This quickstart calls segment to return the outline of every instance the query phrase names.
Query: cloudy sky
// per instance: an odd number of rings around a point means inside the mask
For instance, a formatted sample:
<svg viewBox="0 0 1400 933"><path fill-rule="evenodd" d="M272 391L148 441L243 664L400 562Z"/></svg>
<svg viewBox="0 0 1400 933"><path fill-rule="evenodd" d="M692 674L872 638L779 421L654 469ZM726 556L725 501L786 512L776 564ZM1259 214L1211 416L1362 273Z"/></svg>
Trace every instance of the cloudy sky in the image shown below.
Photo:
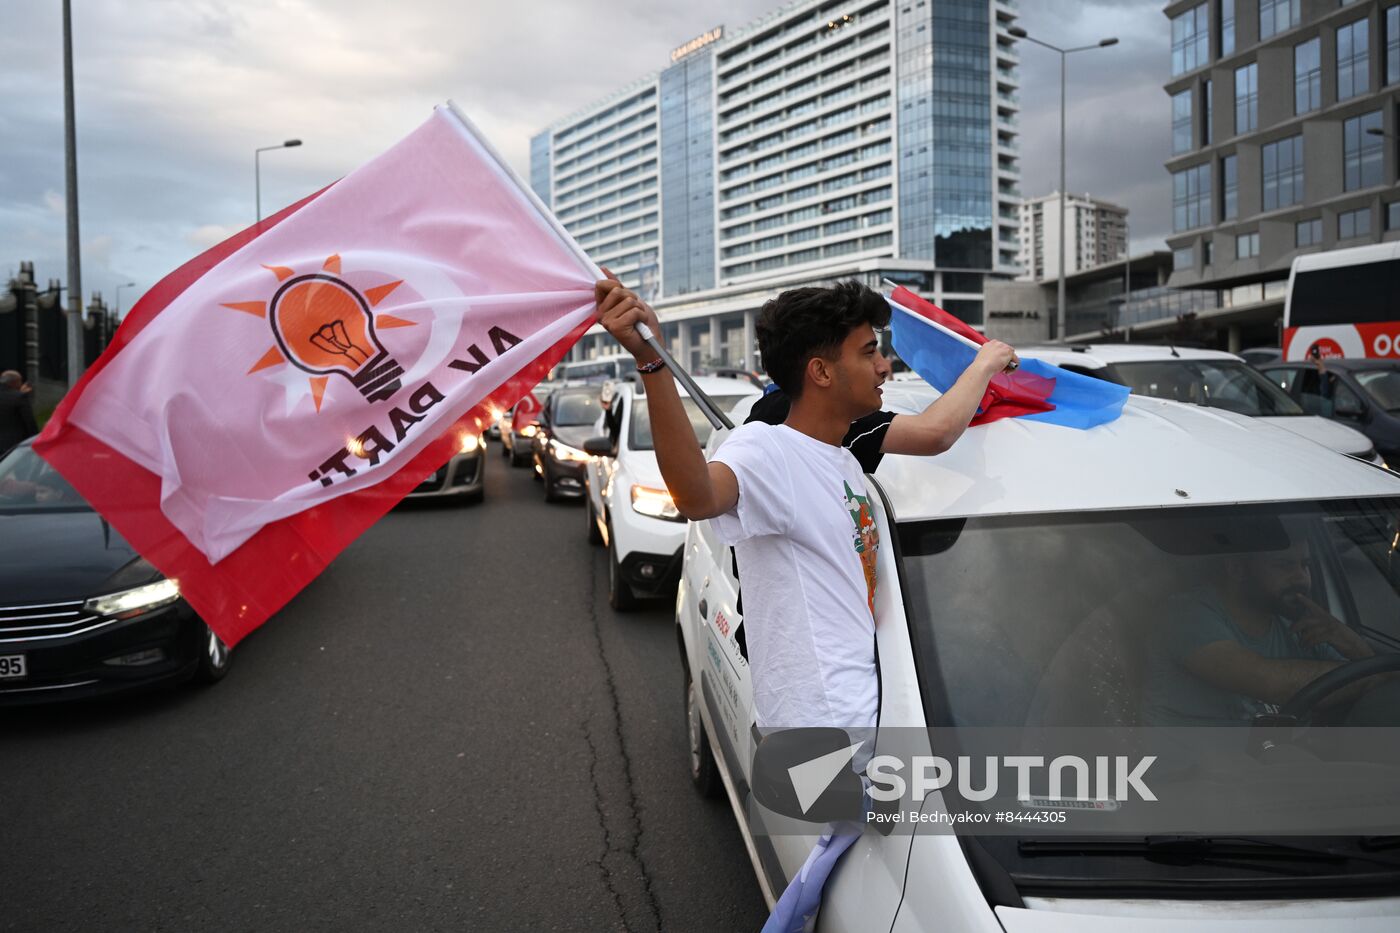
<svg viewBox="0 0 1400 933"><path fill-rule="evenodd" d="M670 48L720 23L734 29L777 6L776 0L652 0L647 4L611 4L588 0L394 0L73 0L83 287L113 300L115 286L134 280L136 288L122 291L123 306L187 259L254 221L253 149L297 136L303 147L263 153L262 192L265 215L321 187L396 142L449 96L460 103L523 175L527 170L530 133L667 62ZM1168 65L1168 30L1159 0L1020 0L1020 26L1056 45L1087 44L1114 34L1121 45L1070 57L1068 186L1129 207L1133 250L1161 246L1169 216L1167 100L1161 89ZM0 0L0 274L11 274L28 258L42 281L66 277L61 3L57 0ZM1030 196L1057 186L1058 55L1022 44L1022 190Z"/></svg>

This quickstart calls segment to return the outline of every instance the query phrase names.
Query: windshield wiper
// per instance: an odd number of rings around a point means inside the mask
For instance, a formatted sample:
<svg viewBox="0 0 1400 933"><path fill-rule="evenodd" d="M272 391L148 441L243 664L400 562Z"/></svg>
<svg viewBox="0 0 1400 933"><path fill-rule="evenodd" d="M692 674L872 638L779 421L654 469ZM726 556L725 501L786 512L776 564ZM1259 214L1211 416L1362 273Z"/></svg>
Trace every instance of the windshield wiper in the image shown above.
<svg viewBox="0 0 1400 933"><path fill-rule="evenodd" d="M1322 846L1306 846L1251 837L1213 837L1165 835L1123 839L1101 838L1025 839L1019 841L1018 850L1022 856L1128 856L1179 864L1226 860L1254 860L1339 863L1354 860L1373 862L1400 868L1400 860L1363 851L1388 847L1385 842L1376 842L1394 837L1369 837L1361 842L1361 850L1345 850Z"/></svg>

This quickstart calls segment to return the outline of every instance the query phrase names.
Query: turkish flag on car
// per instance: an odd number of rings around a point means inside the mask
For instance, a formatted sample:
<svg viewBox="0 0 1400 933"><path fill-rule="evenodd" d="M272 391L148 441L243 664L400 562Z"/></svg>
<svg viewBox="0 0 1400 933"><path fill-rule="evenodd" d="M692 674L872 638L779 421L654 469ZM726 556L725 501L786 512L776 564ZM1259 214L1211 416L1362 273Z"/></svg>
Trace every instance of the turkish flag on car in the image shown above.
<svg viewBox="0 0 1400 933"><path fill-rule="evenodd" d="M538 418L543 406L537 396L532 392L527 392L516 404L513 410L512 423L512 430L518 433L526 426L538 423Z"/></svg>
<svg viewBox="0 0 1400 933"><path fill-rule="evenodd" d="M209 250L161 281L130 311L110 346L61 404L34 445L143 556L180 586L181 594L230 646L283 606L353 540L452 455L475 443L492 410L510 406L538 382L594 321L596 268L467 121L452 108L438 108L429 120L387 152L327 188Z"/></svg>

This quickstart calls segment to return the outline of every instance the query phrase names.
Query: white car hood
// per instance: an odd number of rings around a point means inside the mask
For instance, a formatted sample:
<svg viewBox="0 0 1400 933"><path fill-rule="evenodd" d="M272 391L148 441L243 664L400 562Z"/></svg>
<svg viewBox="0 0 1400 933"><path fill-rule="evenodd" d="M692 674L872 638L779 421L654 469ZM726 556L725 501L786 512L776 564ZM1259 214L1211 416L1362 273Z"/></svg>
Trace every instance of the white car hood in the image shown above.
<svg viewBox="0 0 1400 933"><path fill-rule="evenodd" d="M620 466L624 470L631 483L656 488L665 489L666 485L663 479L653 450L628 450L623 455Z"/></svg>
<svg viewBox="0 0 1400 933"><path fill-rule="evenodd" d="M1007 933L1212 933L1311 933L1339 929L1352 933L1393 933L1400 918L1400 898L1328 899L1261 901L1076 900L1061 898L1027 898L1027 908L997 907L996 914Z"/></svg>
<svg viewBox="0 0 1400 933"><path fill-rule="evenodd" d="M1272 424L1344 454L1360 455L1372 450L1371 441L1361 432L1332 420L1317 416L1262 417L1257 420Z"/></svg>

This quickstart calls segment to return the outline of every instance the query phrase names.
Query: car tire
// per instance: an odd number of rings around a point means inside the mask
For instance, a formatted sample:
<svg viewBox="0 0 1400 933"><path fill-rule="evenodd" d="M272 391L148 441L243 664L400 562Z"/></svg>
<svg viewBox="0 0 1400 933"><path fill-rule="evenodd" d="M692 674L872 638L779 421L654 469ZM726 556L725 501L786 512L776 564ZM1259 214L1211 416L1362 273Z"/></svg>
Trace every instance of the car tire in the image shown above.
<svg viewBox="0 0 1400 933"><path fill-rule="evenodd" d="M200 658L195 677L197 683L208 685L218 682L226 676L231 665L232 652L206 624L200 640Z"/></svg>
<svg viewBox="0 0 1400 933"><path fill-rule="evenodd" d="M700 709L701 698L699 690L687 669L685 679L685 700L686 731L688 742L690 776L693 786L702 797L708 798L717 796L722 788L722 781L709 742Z"/></svg>
<svg viewBox="0 0 1400 933"><path fill-rule="evenodd" d="M585 486L584 493L587 524L587 539L590 544L601 546L603 542L603 537L598 525L597 514L593 504L589 489Z"/></svg>
<svg viewBox="0 0 1400 933"><path fill-rule="evenodd" d="M560 501L560 496L558 495L556 483L550 475L547 467L543 470L544 498L547 503L554 503Z"/></svg>
<svg viewBox="0 0 1400 933"><path fill-rule="evenodd" d="M609 572L609 604L615 611L624 612L635 610L639 606L640 602L628 583L623 579L616 549L616 537L610 528L608 537L610 542L608 550Z"/></svg>

